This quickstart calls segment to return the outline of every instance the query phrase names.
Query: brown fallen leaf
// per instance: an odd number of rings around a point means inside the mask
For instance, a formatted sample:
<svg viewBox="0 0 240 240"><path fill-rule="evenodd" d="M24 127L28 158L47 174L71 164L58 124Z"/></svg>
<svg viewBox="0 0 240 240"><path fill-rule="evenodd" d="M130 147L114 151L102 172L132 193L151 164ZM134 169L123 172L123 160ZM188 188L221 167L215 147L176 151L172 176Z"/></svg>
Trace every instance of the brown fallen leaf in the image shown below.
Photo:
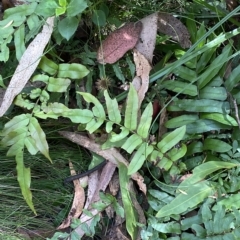
<svg viewBox="0 0 240 240"><path fill-rule="evenodd" d="M188 48L191 46L190 35L186 27L181 21L169 14L165 13L159 13L158 16L158 31L167 35L171 36L174 40L178 41L181 47L184 48Z"/></svg>
<svg viewBox="0 0 240 240"><path fill-rule="evenodd" d="M8 86L3 99L0 109L0 117L4 115L12 103L16 95L20 93L30 78L37 67L39 63L44 50L50 39L51 35L53 31L54 21L54 17L47 18L47 20L42 30L34 39L30 44L22 56L11 80Z"/></svg>
<svg viewBox="0 0 240 240"><path fill-rule="evenodd" d="M70 226L71 222L71 221L73 218L77 218L81 215L85 201L85 194L84 190L81 186L79 180L75 180L73 181L74 185L74 197L73 202L71 208L67 217L57 229L64 229ZM76 175L76 173L71 162L69 162L69 164L71 175Z"/></svg>
<svg viewBox="0 0 240 240"><path fill-rule="evenodd" d="M97 54L97 59L99 63L103 64L107 63L112 64L119 60L125 53L131 49L133 49L137 42L139 38L142 28L142 23L140 22L135 23L131 22L126 24L122 27L113 32L103 41L101 46L99 48Z"/></svg>

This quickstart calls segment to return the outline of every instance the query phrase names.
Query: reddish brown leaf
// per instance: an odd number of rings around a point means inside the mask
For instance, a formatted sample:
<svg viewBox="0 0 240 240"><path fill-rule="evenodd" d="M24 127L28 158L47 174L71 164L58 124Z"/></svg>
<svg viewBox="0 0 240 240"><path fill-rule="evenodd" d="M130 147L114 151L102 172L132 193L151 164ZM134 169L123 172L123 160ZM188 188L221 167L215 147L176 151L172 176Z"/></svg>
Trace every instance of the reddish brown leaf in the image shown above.
<svg viewBox="0 0 240 240"><path fill-rule="evenodd" d="M111 64L114 63L120 59L125 53L131 49L133 49L137 42L139 38L142 28L142 24L140 21L136 23L129 23L125 25L117 30L111 33L102 43L102 44L99 49L97 55L97 59L99 63L103 64L107 63Z"/></svg>

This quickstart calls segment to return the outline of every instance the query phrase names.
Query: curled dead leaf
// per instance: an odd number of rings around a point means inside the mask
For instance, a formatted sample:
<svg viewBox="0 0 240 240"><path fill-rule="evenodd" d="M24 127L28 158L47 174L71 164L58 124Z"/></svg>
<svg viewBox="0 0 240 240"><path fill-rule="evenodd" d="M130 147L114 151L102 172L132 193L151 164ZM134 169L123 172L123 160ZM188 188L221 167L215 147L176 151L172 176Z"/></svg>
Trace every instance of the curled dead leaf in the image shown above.
<svg viewBox="0 0 240 240"><path fill-rule="evenodd" d="M97 53L97 59L99 63L103 64L107 63L111 64L114 63L120 59L125 53L131 49L133 49L137 42L139 38L140 34L142 30L142 23L140 22L135 23L131 22L118 29L110 34L102 43Z"/></svg>

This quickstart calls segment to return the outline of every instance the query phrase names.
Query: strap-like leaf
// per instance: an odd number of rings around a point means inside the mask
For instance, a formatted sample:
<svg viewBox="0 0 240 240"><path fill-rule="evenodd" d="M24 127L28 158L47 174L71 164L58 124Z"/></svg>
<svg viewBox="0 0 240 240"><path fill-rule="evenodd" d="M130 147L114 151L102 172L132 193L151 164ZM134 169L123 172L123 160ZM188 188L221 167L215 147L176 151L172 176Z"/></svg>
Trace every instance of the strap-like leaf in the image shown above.
<svg viewBox="0 0 240 240"><path fill-rule="evenodd" d="M147 138L149 131L151 125L152 119L153 110L152 103L149 103L142 114L139 125L137 131L138 134L143 138Z"/></svg>
<svg viewBox="0 0 240 240"><path fill-rule="evenodd" d="M130 130L135 130L137 127L137 122L138 114L137 116L138 110L138 98L137 93L135 89L132 85L130 85L130 89L128 95L126 106L126 107L125 115L124 126Z"/></svg>
<svg viewBox="0 0 240 240"><path fill-rule="evenodd" d="M23 23L16 31L14 34L14 42L16 50L16 56L18 61L20 60L22 56L26 49L25 46L24 38L25 32L25 26Z"/></svg>
<svg viewBox="0 0 240 240"><path fill-rule="evenodd" d="M157 146L163 154L164 153L165 153L173 147L184 137L186 130L186 126L181 126L183 127L178 128L172 132L170 133L160 141L157 145Z"/></svg>
<svg viewBox="0 0 240 240"><path fill-rule="evenodd" d="M227 99L227 92L225 88L223 87L215 87L207 86L202 89L201 89L199 93L199 97L202 99L210 99L224 101Z"/></svg>
<svg viewBox="0 0 240 240"><path fill-rule="evenodd" d="M180 192L180 193L171 203L161 208L158 212L156 216L157 217L161 218L162 217L178 214L180 214L184 212L189 208L194 207L201 202L211 193L212 189L212 188L208 186L208 185L205 180L204 182L199 183L195 184L187 189L188 190L182 190L186 193Z"/></svg>
<svg viewBox="0 0 240 240"><path fill-rule="evenodd" d="M177 93L180 93L192 96L197 96L198 92L197 87L196 85L190 85L189 83L177 81L167 81L162 84L166 89L167 89Z"/></svg>
<svg viewBox="0 0 240 240"><path fill-rule="evenodd" d="M119 169L119 179L121 191L122 200L125 212L126 222L126 227L128 232L132 239L136 239L137 229L137 224L136 213L132 203L131 197L128 186L129 181L129 177L127 173L127 169L126 166L121 163L120 162L118 167Z"/></svg>
<svg viewBox="0 0 240 240"><path fill-rule="evenodd" d="M230 109L229 103L227 102L218 101L214 100L206 99L197 100L187 99L181 99L183 100L178 100L174 101L172 105L168 107L168 110L173 111L180 111L185 110L189 112L215 112L222 113L224 114L229 113Z"/></svg>
<svg viewBox="0 0 240 240"><path fill-rule="evenodd" d="M236 120L232 117L226 114L216 113L204 113L200 115L201 117L201 119L211 119L215 121L220 122L220 123L232 126L238 126L238 124Z"/></svg>
<svg viewBox="0 0 240 240"><path fill-rule="evenodd" d="M62 115L63 117L67 117L68 118L74 123L79 123L84 124L88 123L92 120L93 116L93 112L87 109L68 109L68 111L64 111Z"/></svg>
<svg viewBox="0 0 240 240"><path fill-rule="evenodd" d="M30 120L29 127L29 131L31 135L31 136L35 141L36 146L41 153L48 159L51 161L51 159L49 155L49 151L48 144L46 140L46 136L44 132L39 124L38 120L36 118L32 117Z"/></svg>
<svg viewBox="0 0 240 240"><path fill-rule="evenodd" d="M179 66L178 68L174 69L173 73L180 77L180 78L190 81L188 82L192 82L195 79L197 78L196 72L195 71L183 66ZM173 83L174 86L175 81L171 83Z"/></svg>
<svg viewBox="0 0 240 240"><path fill-rule="evenodd" d="M212 139L208 138L204 140L203 146L203 150L209 150L217 152L227 152L232 149L232 146L225 142L218 139Z"/></svg>
<svg viewBox="0 0 240 240"><path fill-rule="evenodd" d="M116 99L111 99L109 96L108 92L105 89L104 94L105 98L107 107L108 114L108 118L115 123L119 124L121 120L121 116Z"/></svg>
<svg viewBox="0 0 240 240"><path fill-rule="evenodd" d="M19 151L16 156L16 160L17 166L16 165L17 173L17 179L19 183L21 190L23 196L28 205L32 211L36 214L36 212L33 205L32 198L32 194L30 190L31 178L30 168L25 168L23 160L23 151Z"/></svg>
<svg viewBox="0 0 240 240"><path fill-rule="evenodd" d="M74 63L70 64L59 64L58 74L57 77L62 78L80 79L88 75L89 71L86 67L80 64Z"/></svg>
<svg viewBox="0 0 240 240"><path fill-rule="evenodd" d="M223 49L223 53L213 60L209 67L208 67L206 71L204 71L202 75L201 74L199 81L198 79L198 84L200 89L202 88L213 79L220 70L225 63L222 59L227 59L231 51L231 47L232 46L228 45Z"/></svg>
<svg viewBox="0 0 240 240"><path fill-rule="evenodd" d="M217 131L225 129L229 129L232 128L228 125L223 124L215 121L215 120L204 119L200 119L196 121L187 125L187 133L189 134L193 134L206 132L211 131Z"/></svg>
<svg viewBox="0 0 240 240"><path fill-rule="evenodd" d="M194 184L204 179L210 174L221 169L230 169L238 166L238 164L228 162L216 161L211 161L198 165L200 166L194 168L193 173L190 177L184 180L179 186L179 187L185 191L186 189L190 187Z"/></svg>
<svg viewBox="0 0 240 240"><path fill-rule="evenodd" d="M197 115L193 115L187 114L189 115L183 115L176 117L173 118L169 120L165 123L165 127L170 128L175 128L180 127L184 125L186 125L190 123L194 122L199 119L199 116Z"/></svg>

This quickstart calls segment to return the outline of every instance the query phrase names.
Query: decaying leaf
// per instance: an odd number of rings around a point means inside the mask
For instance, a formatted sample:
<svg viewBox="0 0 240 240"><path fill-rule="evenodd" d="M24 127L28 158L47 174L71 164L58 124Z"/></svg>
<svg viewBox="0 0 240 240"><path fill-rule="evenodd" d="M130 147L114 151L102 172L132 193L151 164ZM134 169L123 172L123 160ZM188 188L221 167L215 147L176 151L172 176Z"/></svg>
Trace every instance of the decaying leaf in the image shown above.
<svg viewBox="0 0 240 240"><path fill-rule="evenodd" d="M126 24L122 27L113 32L103 41L101 46L99 48L97 55L97 59L99 63L103 64L108 63L110 64L114 63L120 59L125 53L131 49L133 49L137 42L139 38L142 28L142 24L141 22L133 23L132 22Z"/></svg>
<svg viewBox="0 0 240 240"><path fill-rule="evenodd" d="M85 194L84 190L81 186L79 180L75 180L73 181L74 185L74 191L75 189L73 204L72 202L72 206L67 217L57 229L64 229L70 226L72 218L77 218L81 215L85 200ZM76 173L71 162L69 162L69 164L71 175L76 175Z"/></svg>
<svg viewBox="0 0 240 240"><path fill-rule="evenodd" d="M139 109L148 89L149 83L149 75L151 68L151 66L148 61L143 54L142 54L135 49L134 50L134 60L136 67L136 76L133 80L133 85L135 86L140 84L137 82L141 81L139 89L136 89L138 93L138 97L139 101L138 100L139 105Z"/></svg>
<svg viewBox="0 0 240 240"><path fill-rule="evenodd" d="M37 67L40 61L42 55L45 48L48 43L52 33L54 24L54 17L47 18L47 20L42 30L29 45L20 60L18 65L5 93L0 109L0 117L4 115L4 114L8 109L12 103L15 96L21 92L25 85L28 81Z"/></svg>
<svg viewBox="0 0 240 240"><path fill-rule="evenodd" d="M158 13L154 13L140 20L142 23L142 30L140 36L140 42L139 40L135 47L141 54L145 56L145 58L150 62L148 63L152 63L153 54L154 48L155 50L156 37L157 33Z"/></svg>
<svg viewBox="0 0 240 240"><path fill-rule="evenodd" d="M188 48L191 46L190 35L187 29L183 23L179 20L171 15L166 13L159 13L158 16L158 31L167 35L171 36L174 40L178 41L181 47L184 48Z"/></svg>

